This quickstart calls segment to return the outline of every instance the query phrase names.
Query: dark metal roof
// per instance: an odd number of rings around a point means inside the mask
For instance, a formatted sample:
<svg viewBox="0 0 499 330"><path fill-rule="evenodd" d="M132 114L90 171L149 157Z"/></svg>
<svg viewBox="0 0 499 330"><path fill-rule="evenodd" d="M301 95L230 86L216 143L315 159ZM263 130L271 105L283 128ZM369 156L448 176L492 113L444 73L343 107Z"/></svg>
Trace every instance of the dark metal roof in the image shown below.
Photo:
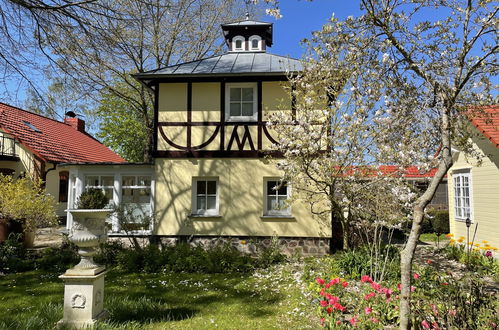
<svg viewBox="0 0 499 330"><path fill-rule="evenodd" d="M222 24L221 26L223 27L228 26L244 26L249 25L247 26L262 25L269 26L273 24L271 23L258 21L250 20L242 20L244 21L240 21L231 23Z"/></svg>
<svg viewBox="0 0 499 330"><path fill-rule="evenodd" d="M303 70L303 66L300 60L287 57L261 52L232 52L221 55L171 66L143 73L135 74L134 77L140 80L144 79L189 76L211 76L215 75L222 76L255 74L284 74L288 72L298 72Z"/></svg>

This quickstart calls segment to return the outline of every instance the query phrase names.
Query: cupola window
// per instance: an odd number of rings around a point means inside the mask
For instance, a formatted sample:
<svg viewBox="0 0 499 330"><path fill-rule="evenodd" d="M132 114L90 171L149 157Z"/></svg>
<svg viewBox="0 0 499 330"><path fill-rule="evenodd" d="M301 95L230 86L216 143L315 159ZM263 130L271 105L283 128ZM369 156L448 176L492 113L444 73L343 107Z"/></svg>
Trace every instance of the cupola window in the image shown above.
<svg viewBox="0 0 499 330"><path fill-rule="evenodd" d="M244 50L244 41L245 41L244 37L240 36L235 36L233 39L233 50L236 51L240 51Z"/></svg>
<svg viewBox="0 0 499 330"><path fill-rule="evenodd" d="M250 50L254 51L258 51L261 50L261 37L256 35L254 35L249 38L250 46Z"/></svg>

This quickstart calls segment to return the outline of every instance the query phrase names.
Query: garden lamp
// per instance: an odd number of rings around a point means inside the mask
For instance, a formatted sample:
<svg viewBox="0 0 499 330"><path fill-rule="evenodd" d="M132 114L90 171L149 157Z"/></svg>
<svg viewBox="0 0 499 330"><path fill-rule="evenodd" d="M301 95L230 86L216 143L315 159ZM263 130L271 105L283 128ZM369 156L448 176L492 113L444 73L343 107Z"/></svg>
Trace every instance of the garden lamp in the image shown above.
<svg viewBox="0 0 499 330"><path fill-rule="evenodd" d="M465 221L465 222L467 229L467 266L469 266L469 259L471 247L469 244L469 229L471 225L471 221L469 217L467 217Z"/></svg>

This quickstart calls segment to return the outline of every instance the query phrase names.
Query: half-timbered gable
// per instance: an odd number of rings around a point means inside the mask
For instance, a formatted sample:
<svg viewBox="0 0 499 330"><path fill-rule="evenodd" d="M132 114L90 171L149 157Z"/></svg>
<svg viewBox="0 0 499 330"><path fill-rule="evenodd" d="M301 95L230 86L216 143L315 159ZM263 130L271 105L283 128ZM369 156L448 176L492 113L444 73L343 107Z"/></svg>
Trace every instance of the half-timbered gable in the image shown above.
<svg viewBox="0 0 499 330"><path fill-rule="evenodd" d="M222 29L228 49L226 53L195 61L178 64L133 76L155 93L155 129L154 152L156 185L155 208L159 218L156 233L161 236L250 236L321 237L329 232L316 221L306 206L298 203L286 207L285 200L289 198L292 188L284 183L278 187L281 175L274 161L268 159L268 154L278 159L281 155L272 147L276 143L267 124L271 113L277 111L289 111L292 117L295 113L294 104L292 100L289 76L300 72L303 68L299 60L268 53L268 48L272 46L272 24L246 20L222 25Z"/></svg>

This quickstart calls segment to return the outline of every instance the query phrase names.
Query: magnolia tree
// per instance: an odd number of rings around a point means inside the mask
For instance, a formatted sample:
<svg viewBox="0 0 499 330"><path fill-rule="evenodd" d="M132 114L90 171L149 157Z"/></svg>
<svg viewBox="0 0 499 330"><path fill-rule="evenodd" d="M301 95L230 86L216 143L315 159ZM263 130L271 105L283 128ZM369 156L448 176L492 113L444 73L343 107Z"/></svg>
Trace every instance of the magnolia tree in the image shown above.
<svg viewBox="0 0 499 330"><path fill-rule="evenodd" d="M377 100L376 104L364 103L366 109L377 109L377 114L369 120L373 147L363 149L371 151L366 159L374 163L387 163L396 164L403 168L411 164L417 165L423 173L432 167L437 169L427 188L415 201L412 211L412 226L408 240L401 254L401 279L402 289L400 311L400 329L410 328L410 294L412 263L426 207L434 195L438 185L452 164L451 148L456 148L464 152L471 152L467 131L463 125L470 110L497 103L497 97L493 97L491 77L497 76L498 67L497 58L497 4L491 1L390 1L361 0L361 16L340 21L333 20L314 36L322 45L315 48L317 61L330 71L348 65L352 73L362 77L357 85L352 84L352 89L375 95L366 98ZM358 135L355 131L348 134L354 155L357 150ZM359 53L363 55L359 62L345 61L349 57ZM317 74L318 81L323 76ZM353 114L354 121L359 116Z"/></svg>
<svg viewBox="0 0 499 330"><path fill-rule="evenodd" d="M279 168L283 171L285 180L291 183L294 193L290 200L301 199L309 203L312 213L318 215L331 231L331 251L338 247L349 248L353 222L373 219L372 213L365 211L384 208L385 212L377 212L375 220L394 225L405 218L401 211L411 191L399 175L388 176L378 170L376 155L380 152L377 142L383 139L372 127L374 122L383 120L385 113L377 110L383 88L375 75L365 75L363 63L370 63L374 71L382 66L376 57L365 50L371 41L365 38L365 45L357 47L355 51L343 47L350 38L350 33L343 33L329 23L308 42L311 53L306 60L303 72L298 76L290 78L290 89L295 107L294 111L285 110L274 113L269 123L277 138L276 146L286 158L278 162ZM394 202L401 207L393 207ZM336 239L342 236L342 242ZM333 19L333 24L340 24Z"/></svg>

